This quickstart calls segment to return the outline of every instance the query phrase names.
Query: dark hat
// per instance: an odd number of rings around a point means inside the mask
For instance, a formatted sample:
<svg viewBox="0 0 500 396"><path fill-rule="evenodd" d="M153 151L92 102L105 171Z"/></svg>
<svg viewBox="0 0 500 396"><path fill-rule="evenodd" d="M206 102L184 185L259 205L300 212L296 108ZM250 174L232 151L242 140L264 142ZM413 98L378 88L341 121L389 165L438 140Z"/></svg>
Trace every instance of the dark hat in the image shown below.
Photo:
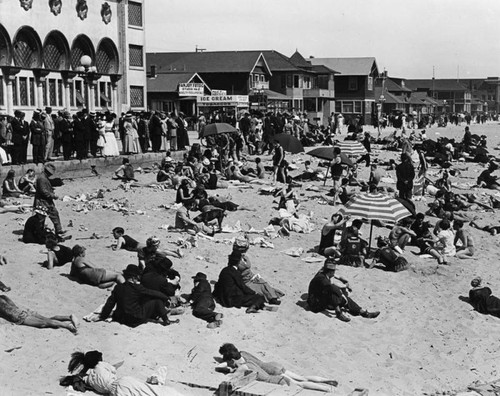
<svg viewBox="0 0 500 396"><path fill-rule="evenodd" d="M54 164L50 163L44 166L44 171L49 174L52 175L55 173L56 169Z"/></svg>
<svg viewBox="0 0 500 396"><path fill-rule="evenodd" d="M199 272L194 276L192 278L194 281L195 282L202 280L207 280L207 278L206 274L202 273L203 272Z"/></svg>
<svg viewBox="0 0 500 396"><path fill-rule="evenodd" d="M173 264L171 260L162 254L156 254L153 260L154 260L154 265L160 272L165 273L166 273L172 268Z"/></svg>
<svg viewBox="0 0 500 396"><path fill-rule="evenodd" d="M34 110L34 114L41 114L42 112L42 110L38 108Z"/></svg>
<svg viewBox="0 0 500 396"><path fill-rule="evenodd" d="M45 112L50 113L52 112L52 107L48 106L46 107L45 108Z"/></svg>
<svg viewBox="0 0 500 396"><path fill-rule="evenodd" d="M19 110L15 110L14 113L15 116L18 117L22 117L20 116L24 113L23 112Z"/></svg>
<svg viewBox="0 0 500 396"><path fill-rule="evenodd" d="M140 269L137 265L131 264L129 264L123 272L123 275L125 278L140 277L142 273Z"/></svg>
<svg viewBox="0 0 500 396"><path fill-rule="evenodd" d="M249 248L250 245L248 239L245 237L239 237L237 238L236 238L233 244L233 251L246 252Z"/></svg>
<svg viewBox="0 0 500 396"><path fill-rule="evenodd" d="M95 117L96 116L96 112L90 112L90 116Z"/></svg>
<svg viewBox="0 0 500 396"><path fill-rule="evenodd" d="M324 271L328 270L332 270L333 271L337 269L337 265L334 259L332 258L327 258L324 263L323 269Z"/></svg>

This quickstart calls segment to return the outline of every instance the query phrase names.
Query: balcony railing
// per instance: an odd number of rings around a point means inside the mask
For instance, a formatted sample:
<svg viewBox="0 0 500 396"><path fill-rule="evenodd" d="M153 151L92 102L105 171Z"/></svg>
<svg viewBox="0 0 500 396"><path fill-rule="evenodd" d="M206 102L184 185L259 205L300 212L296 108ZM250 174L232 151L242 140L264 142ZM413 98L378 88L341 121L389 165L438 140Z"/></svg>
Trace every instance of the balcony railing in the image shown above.
<svg viewBox="0 0 500 396"><path fill-rule="evenodd" d="M332 100L335 96L335 91L333 90L314 88L312 89L304 89L303 92L303 96L306 97L313 97L332 98Z"/></svg>

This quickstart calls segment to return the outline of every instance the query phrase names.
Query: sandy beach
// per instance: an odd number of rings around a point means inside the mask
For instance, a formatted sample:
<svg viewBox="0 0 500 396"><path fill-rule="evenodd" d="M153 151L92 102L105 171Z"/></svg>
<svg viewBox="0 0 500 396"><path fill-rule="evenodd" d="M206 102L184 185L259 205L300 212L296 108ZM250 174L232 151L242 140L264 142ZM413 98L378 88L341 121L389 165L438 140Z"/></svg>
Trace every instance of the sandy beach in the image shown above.
<svg viewBox="0 0 500 396"><path fill-rule="evenodd" d="M214 371L219 345L229 342L268 361L278 361L294 372L330 377L340 381L335 394L346 395L356 387L368 388L371 395L418 395L463 389L473 382L494 380L500 376L499 350L497 343L499 319L477 313L459 297L467 296L471 279L478 274L494 293L500 296L499 237L472 228L477 254L470 260L451 259L448 266L415 255L417 247L408 247L404 253L412 268L399 273L340 266L339 273L351 282L353 299L366 309L382 311L375 321L356 317L349 323L305 309L304 297L310 280L321 266L322 262L308 263L302 258L313 256L319 241L319 231L334 210L318 197L329 190L324 187L319 182L307 183L298 191L301 202L299 213L310 214L315 230L308 234L291 233L290 237L271 239L274 249L252 246L248 254L257 273L286 294L278 311L248 315L241 309L217 308L225 315L222 327L212 330L188 311L180 317L180 324L165 327L151 323L133 329L114 323L86 323L82 318L104 303L110 292L74 282L67 277L70 265L48 270L40 265L45 259L44 246L24 244L18 241L28 214L3 214L1 223L3 239L0 250L10 262L0 269L0 279L13 289L7 295L19 305L32 309L46 316L75 313L81 321L78 336L64 330L44 330L14 325L0 318L0 374L2 395L67 395L66 390L59 385L59 378L65 375L71 352L97 349L103 352L105 360L112 363L124 360L119 375L132 375L144 380L160 366L167 366L171 384L187 394L211 395L211 390L187 387L180 382L216 387L226 377ZM175 211L167 208L175 201L175 191L143 187L124 191L108 172L96 177L68 180L56 191L60 197L76 197L105 189L101 203L129 203L128 213L107 209L82 210L84 202L57 200L63 224L74 238L65 245L83 244L87 249L87 258L99 267L117 271L137 262L136 254L124 251L112 251L112 227L124 227L126 233L141 241L154 234L160 238L162 248L176 248L176 242L183 234L168 232L165 225L173 225ZM214 236L221 243L200 238L197 247L186 250L183 259L173 259L174 266L182 275L182 293L189 293L192 287L192 275L201 270L214 283L227 260L232 244L222 242L239 234L224 234ZM230 194L234 202L254 210L229 212L224 224L233 225L239 220L243 229L263 229L278 213L272 196L258 194L258 184L215 191L221 195ZM456 163L462 174L451 182L461 188L456 191L467 192L483 168L477 163ZM500 141L499 124L471 125L472 134L486 134L491 155ZM442 136L462 138L463 125L428 129L427 138ZM480 219L500 222L499 212L469 212ZM304 253L297 259L281 252L291 247L303 247ZM376 150L379 159L397 158L400 153ZM142 173L138 175L139 183L154 182L154 173ZM425 211L431 197L416 202L418 211ZM299 167L309 156L304 154L291 156ZM319 185L320 193L304 189L309 184ZM374 228L374 236L389 233L387 229ZM366 181L369 169L362 167L359 175ZM363 225L363 237L368 238L370 227ZM475 188L477 194L495 192ZM383 170L395 180L395 173ZM94 233L103 238L89 239Z"/></svg>

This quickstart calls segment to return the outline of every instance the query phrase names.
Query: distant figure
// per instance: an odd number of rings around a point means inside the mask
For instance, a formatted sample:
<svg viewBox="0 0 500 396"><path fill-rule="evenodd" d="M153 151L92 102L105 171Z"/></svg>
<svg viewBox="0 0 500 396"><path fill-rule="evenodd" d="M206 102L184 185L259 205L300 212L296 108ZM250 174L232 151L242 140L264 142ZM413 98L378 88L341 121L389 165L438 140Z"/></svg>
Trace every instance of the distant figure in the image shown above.
<svg viewBox="0 0 500 396"><path fill-rule="evenodd" d="M125 182L137 181L134 174L134 170L128 158L124 158L122 161L122 165L116 170L114 174L116 178Z"/></svg>
<svg viewBox="0 0 500 396"><path fill-rule="evenodd" d="M471 282L472 289L469 292L469 299L474 309L481 313L485 314L489 314L493 316L500 317L500 299L492 294L491 288L481 285L483 280L479 277L475 277Z"/></svg>
<svg viewBox="0 0 500 396"><path fill-rule="evenodd" d="M413 165L411 161L411 157L406 153L402 153L401 158L401 163L396 166L397 186L399 193L399 197L403 199L410 200L412 199L413 182L415 175L415 170Z"/></svg>

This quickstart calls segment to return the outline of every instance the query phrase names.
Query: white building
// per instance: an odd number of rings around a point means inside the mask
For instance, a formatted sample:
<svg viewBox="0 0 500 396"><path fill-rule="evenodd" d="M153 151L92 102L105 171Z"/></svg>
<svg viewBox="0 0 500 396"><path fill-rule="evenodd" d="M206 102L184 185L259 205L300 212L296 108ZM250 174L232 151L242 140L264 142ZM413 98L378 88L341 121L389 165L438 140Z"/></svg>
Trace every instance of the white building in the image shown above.
<svg viewBox="0 0 500 396"><path fill-rule="evenodd" d="M34 109L49 106L56 110L65 108L73 112L85 106L91 111L109 110L116 113L129 110L141 110L146 108L146 97L144 0L0 0L0 113L13 114L16 109L26 112L29 118ZM81 60L84 55L89 64L82 65Z"/></svg>

